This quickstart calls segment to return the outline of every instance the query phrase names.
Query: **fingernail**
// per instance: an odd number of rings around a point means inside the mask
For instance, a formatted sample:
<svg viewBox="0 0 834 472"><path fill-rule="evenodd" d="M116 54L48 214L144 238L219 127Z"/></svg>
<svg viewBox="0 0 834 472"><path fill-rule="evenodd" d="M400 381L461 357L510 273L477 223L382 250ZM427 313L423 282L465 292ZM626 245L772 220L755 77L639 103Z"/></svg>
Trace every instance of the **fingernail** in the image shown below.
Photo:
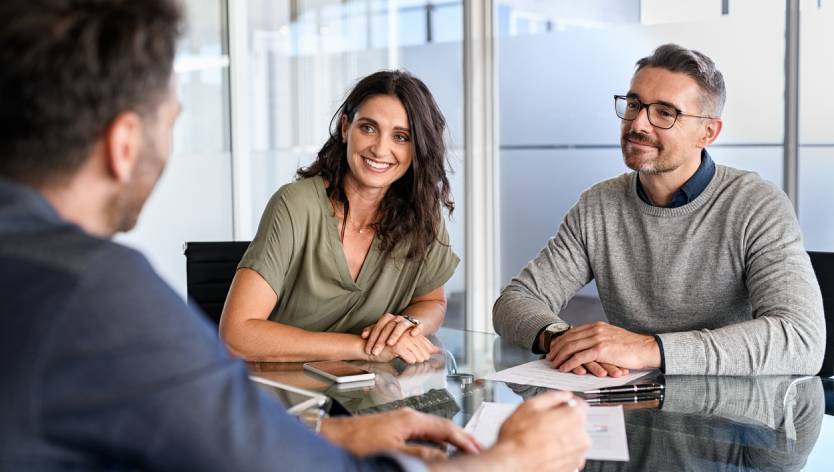
<svg viewBox="0 0 834 472"><path fill-rule="evenodd" d="M394 345L394 341L392 340L388 340L388 345Z"/></svg>
<svg viewBox="0 0 834 472"><path fill-rule="evenodd" d="M375 355L378 355L381 350L380 348L376 348L373 350L373 354Z"/></svg>

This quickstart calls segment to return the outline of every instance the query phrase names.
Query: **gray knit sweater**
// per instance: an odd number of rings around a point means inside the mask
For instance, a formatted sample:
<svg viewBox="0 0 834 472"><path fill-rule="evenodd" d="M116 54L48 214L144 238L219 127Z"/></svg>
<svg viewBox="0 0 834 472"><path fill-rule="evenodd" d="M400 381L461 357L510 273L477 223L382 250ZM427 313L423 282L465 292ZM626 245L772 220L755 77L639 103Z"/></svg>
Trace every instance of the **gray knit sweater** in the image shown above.
<svg viewBox="0 0 834 472"><path fill-rule="evenodd" d="M664 347L666 374L748 375L755 374L816 374L821 366L825 342L825 327L820 290L801 239L800 228L790 203L782 191L753 173L718 165L710 184L693 202L677 208L663 208L647 205L637 196L634 172L599 183L584 192L577 203L567 214L558 231L537 256L506 287L492 309L495 330L514 343L530 348L541 328L557 320L559 312L582 286L595 279L604 309L610 323L642 334L659 334Z"/></svg>

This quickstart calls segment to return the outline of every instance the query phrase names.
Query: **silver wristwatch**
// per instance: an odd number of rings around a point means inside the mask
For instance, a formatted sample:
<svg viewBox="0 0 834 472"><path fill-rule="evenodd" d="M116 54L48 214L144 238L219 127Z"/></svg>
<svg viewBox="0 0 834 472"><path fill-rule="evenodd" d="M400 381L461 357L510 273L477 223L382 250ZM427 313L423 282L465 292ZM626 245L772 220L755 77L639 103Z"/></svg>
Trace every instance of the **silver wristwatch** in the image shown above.
<svg viewBox="0 0 834 472"><path fill-rule="evenodd" d="M561 320L547 326L544 330L544 334L543 339L544 340L543 347L545 352L549 351L552 340L568 331L572 327L567 323Z"/></svg>

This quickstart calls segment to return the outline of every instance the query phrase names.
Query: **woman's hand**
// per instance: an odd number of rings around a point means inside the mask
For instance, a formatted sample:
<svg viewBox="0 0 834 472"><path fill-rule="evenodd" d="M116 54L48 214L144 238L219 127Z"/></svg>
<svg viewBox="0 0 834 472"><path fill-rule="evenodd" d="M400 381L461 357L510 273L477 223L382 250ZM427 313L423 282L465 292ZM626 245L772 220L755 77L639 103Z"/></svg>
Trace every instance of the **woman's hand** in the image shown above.
<svg viewBox="0 0 834 472"><path fill-rule="evenodd" d="M399 357L405 362L409 364L421 363L430 359L433 354L440 352L440 348L431 343L426 337L422 335L416 336L402 336L394 346L389 346L396 354Z"/></svg>
<svg viewBox="0 0 834 472"><path fill-rule="evenodd" d="M368 359L375 362L389 362L395 357L399 357L405 362L409 364L421 363L427 361L434 354L440 351L438 347L433 345L425 336L420 335L418 336L402 336L394 346L386 346L377 354L368 355Z"/></svg>
<svg viewBox="0 0 834 472"><path fill-rule="evenodd" d="M374 324L367 327L362 332L361 337L367 340L364 349L366 354L376 356L380 355L386 346L392 346L396 345L404 333L408 332L413 337L421 336L423 333L422 326L414 324L406 318L389 313L386 313Z"/></svg>

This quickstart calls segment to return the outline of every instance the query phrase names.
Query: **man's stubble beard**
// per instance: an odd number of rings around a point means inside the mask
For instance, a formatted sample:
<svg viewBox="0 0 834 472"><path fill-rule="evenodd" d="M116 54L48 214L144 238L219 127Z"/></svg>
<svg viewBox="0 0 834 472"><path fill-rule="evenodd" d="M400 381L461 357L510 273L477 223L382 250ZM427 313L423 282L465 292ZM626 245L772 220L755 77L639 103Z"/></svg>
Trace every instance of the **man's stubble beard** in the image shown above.
<svg viewBox="0 0 834 472"><path fill-rule="evenodd" d="M136 225L143 207L160 178L165 165L163 156L159 155L155 145L155 140L146 134L139 152L138 162L131 179L119 193L113 198L108 206L109 219L114 232L127 232L133 229Z"/></svg>
<svg viewBox="0 0 834 472"><path fill-rule="evenodd" d="M621 149L625 165L631 169L638 172L651 175L656 175L672 171L679 167L674 165L674 163L667 162L663 157L664 147L658 142L643 134L630 131L621 136ZM629 159L628 147L632 144L628 141L634 141L652 146L656 149L657 156L650 162L639 165L633 162L639 159Z"/></svg>

